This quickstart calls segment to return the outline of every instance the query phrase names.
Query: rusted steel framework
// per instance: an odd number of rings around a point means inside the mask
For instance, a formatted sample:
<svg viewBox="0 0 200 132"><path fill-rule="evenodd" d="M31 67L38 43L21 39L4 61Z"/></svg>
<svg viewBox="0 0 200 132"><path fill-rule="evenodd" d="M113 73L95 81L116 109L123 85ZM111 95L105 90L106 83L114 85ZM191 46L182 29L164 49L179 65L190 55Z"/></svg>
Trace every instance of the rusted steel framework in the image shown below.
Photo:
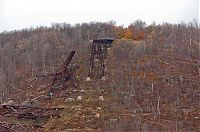
<svg viewBox="0 0 200 132"><path fill-rule="evenodd" d="M61 71L55 74L52 84L52 86L53 86L55 82L59 80L63 82L65 80L69 80L71 76L69 71L68 71L67 67L75 54L75 51L71 51L71 52L68 57L67 57L65 61L61 67Z"/></svg>
<svg viewBox="0 0 200 132"><path fill-rule="evenodd" d="M104 76L105 72L105 68L104 59L106 59L107 55L107 48L110 48L112 43L115 40L111 39L95 39L97 40L93 40L91 53L89 67L89 72L88 77L91 77L91 75L94 70L94 65L95 57L99 59L100 64L101 68L101 72L102 72L101 76Z"/></svg>
<svg viewBox="0 0 200 132"><path fill-rule="evenodd" d="M70 71L69 70L67 67L75 54L75 51L71 51L69 55L66 59L62 66L61 65L61 70L58 72L54 74L52 74L53 78L53 83L52 81L51 87L48 93L48 96L52 96L53 94L54 89L53 86L58 83L60 83L63 87L64 82L70 80L70 79L74 80L72 78L73 74L72 76L73 73Z"/></svg>

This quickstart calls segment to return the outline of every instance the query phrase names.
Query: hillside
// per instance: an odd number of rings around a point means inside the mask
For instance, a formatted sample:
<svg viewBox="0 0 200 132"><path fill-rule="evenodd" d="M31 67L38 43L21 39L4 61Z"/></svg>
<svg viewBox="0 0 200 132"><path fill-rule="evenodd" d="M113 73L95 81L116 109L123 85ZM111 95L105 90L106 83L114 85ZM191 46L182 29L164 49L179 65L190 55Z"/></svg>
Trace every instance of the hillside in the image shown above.
<svg viewBox="0 0 200 132"><path fill-rule="evenodd" d="M75 27L56 27L48 29L42 28L24 33L20 32L1 34L1 53L5 55L1 57L1 91L0 126L0 131L109 131L193 131L198 131L200 128L200 110L199 106L200 96L200 46L198 34L199 28L174 25L150 26L142 29L145 34L141 39L129 38L127 32L122 37L120 27L116 27L111 24L85 25L87 28L83 31L84 25ZM107 59L105 59L105 80L101 79L99 66L95 65L94 74L91 81L87 81L89 60L91 51L91 43L88 39L101 38L104 37L117 37L108 51ZM52 73L56 73L61 67L71 50L75 50L76 53L68 68L73 68L74 65L79 67L73 71L73 80L66 81L64 85L57 85L52 99L47 96L53 80L52 76L38 77ZM74 86L73 82L77 82L78 86ZM95 60L95 64L98 64L99 60ZM10 51L14 51L13 55ZM88 35L84 36L86 32ZM134 26L129 28L133 29ZM99 31L94 30L99 29Z"/></svg>

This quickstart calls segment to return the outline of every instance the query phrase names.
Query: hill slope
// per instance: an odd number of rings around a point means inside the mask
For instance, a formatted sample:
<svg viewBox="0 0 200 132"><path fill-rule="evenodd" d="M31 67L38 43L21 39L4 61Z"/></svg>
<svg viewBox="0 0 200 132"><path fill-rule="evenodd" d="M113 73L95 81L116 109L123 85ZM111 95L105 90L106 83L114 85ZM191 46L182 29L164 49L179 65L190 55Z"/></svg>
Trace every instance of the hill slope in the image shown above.
<svg viewBox="0 0 200 132"><path fill-rule="evenodd" d="M105 62L106 66L106 80L102 82L98 69L98 64L95 71L95 77L90 81L85 81L87 76L89 55L87 47L81 47L77 50L77 54L71 63L78 64L80 68L75 72L76 79L78 83L78 87L73 87L70 81L66 84L64 88L58 87L52 99L46 99L47 92L52 82L51 78L38 79L34 78L24 80L26 87L17 93L10 93L15 105L21 105L22 101L24 105L39 108L37 109L25 109L9 108L5 109L1 108L1 116L0 120L4 123L1 129L10 130L14 129L20 131L108 131L173 131L177 130L188 131L192 131L199 130L200 122L199 100L200 78L198 68L198 58L189 58L186 56L177 56L175 52L168 49L155 48L155 45L151 45L144 41L137 42L126 40L116 40L109 51L108 57ZM40 118L30 119L18 118L19 113L31 113L35 115L45 116ZM40 108L55 108L50 110L38 109Z"/></svg>

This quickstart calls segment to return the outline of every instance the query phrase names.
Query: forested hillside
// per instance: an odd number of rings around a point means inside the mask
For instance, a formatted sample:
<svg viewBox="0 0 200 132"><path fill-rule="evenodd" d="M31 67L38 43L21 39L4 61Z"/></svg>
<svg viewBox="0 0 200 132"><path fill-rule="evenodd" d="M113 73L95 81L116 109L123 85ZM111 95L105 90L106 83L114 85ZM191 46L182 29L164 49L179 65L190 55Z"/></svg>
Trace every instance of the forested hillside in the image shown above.
<svg viewBox="0 0 200 132"><path fill-rule="evenodd" d="M20 31L6 32L0 34L0 72L1 76L0 81L0 85L1 90L0 94L1 101L7 96L12 89L10 85L14 85L18 86L22 79L33 77L40 73L40 74L50 72L55 72L55 65L59 65L71 50L76 49L80 46L88 44L90 40L101 37L114 37L116 33L114 27L113 23L102 23L78 24L74 26L68 24L62 23L64 24L53 24L52 27L40 27L36 29L25 29Z"/></svg>
<svg viewBox="0 0 200 132"><path fill-rule="evenodd" d="M54 130L58 131L65 130L78 130L83 131L87 130L114 131L190 131L200 130L200 113L199 109L200 97L200 29L198 23L194 22L186 24L173 24L165 23L161 25L153 23L148 25L138 19L126 28L122 26L117 26L113 21L106 23L95 22L72 25L64 23L60 24L54 24L50 27L40 27L33 29L25 29L17 31L7 32L0 33L0 98L1 104L7 104L9 101L16 105L24 105L25 101L36 100L40 107L62 107L58 117L49 118L42 120L30 122L21 126L16 123L11 123L9 118L12 114L5 113L5 110L0 109L0 121L7 121L7 125L18 130L25 130L30 129L28 125L35 124L31 129L35 130ZM44 75L57 72L72 49L77 52L71 63L79 66L79 68L75 73L78 84L78 88L74 88L71 84L67 85L66 89L60 89L56 98L48 100L45 97L52 81L52 79L47 78L40 80L39 75ZM107 80L103 81L97 77L90 82L85 81L87 76L91 46L91 40L100 38L110 38L114 39L108 57L105 62L106 70L105 75ZM19 121L22 125L26 121L17 118L13 120ZM100 96L105 98L97 100ZM77 100L78 95L82 97Z"/></svg>

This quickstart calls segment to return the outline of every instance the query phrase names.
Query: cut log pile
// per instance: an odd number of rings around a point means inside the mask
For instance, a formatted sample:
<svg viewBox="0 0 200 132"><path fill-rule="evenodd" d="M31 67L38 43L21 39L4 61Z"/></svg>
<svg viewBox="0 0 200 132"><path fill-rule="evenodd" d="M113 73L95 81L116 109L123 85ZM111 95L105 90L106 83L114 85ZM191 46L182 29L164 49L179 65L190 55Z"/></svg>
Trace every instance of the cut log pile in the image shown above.
<svg viewBox="0 0 200 132"><path fill-rule="evenodd" d="M1 116L12 117L23 118L28 119L32 119L34 120L43 118L47 118L55 116L59 117L61 116L57 113L61 110L66 109L64 108L52 108L38 107L34 107L18 105L11 105L3 104L2 106L1 104L1 109L0 114Z"/></svg>

